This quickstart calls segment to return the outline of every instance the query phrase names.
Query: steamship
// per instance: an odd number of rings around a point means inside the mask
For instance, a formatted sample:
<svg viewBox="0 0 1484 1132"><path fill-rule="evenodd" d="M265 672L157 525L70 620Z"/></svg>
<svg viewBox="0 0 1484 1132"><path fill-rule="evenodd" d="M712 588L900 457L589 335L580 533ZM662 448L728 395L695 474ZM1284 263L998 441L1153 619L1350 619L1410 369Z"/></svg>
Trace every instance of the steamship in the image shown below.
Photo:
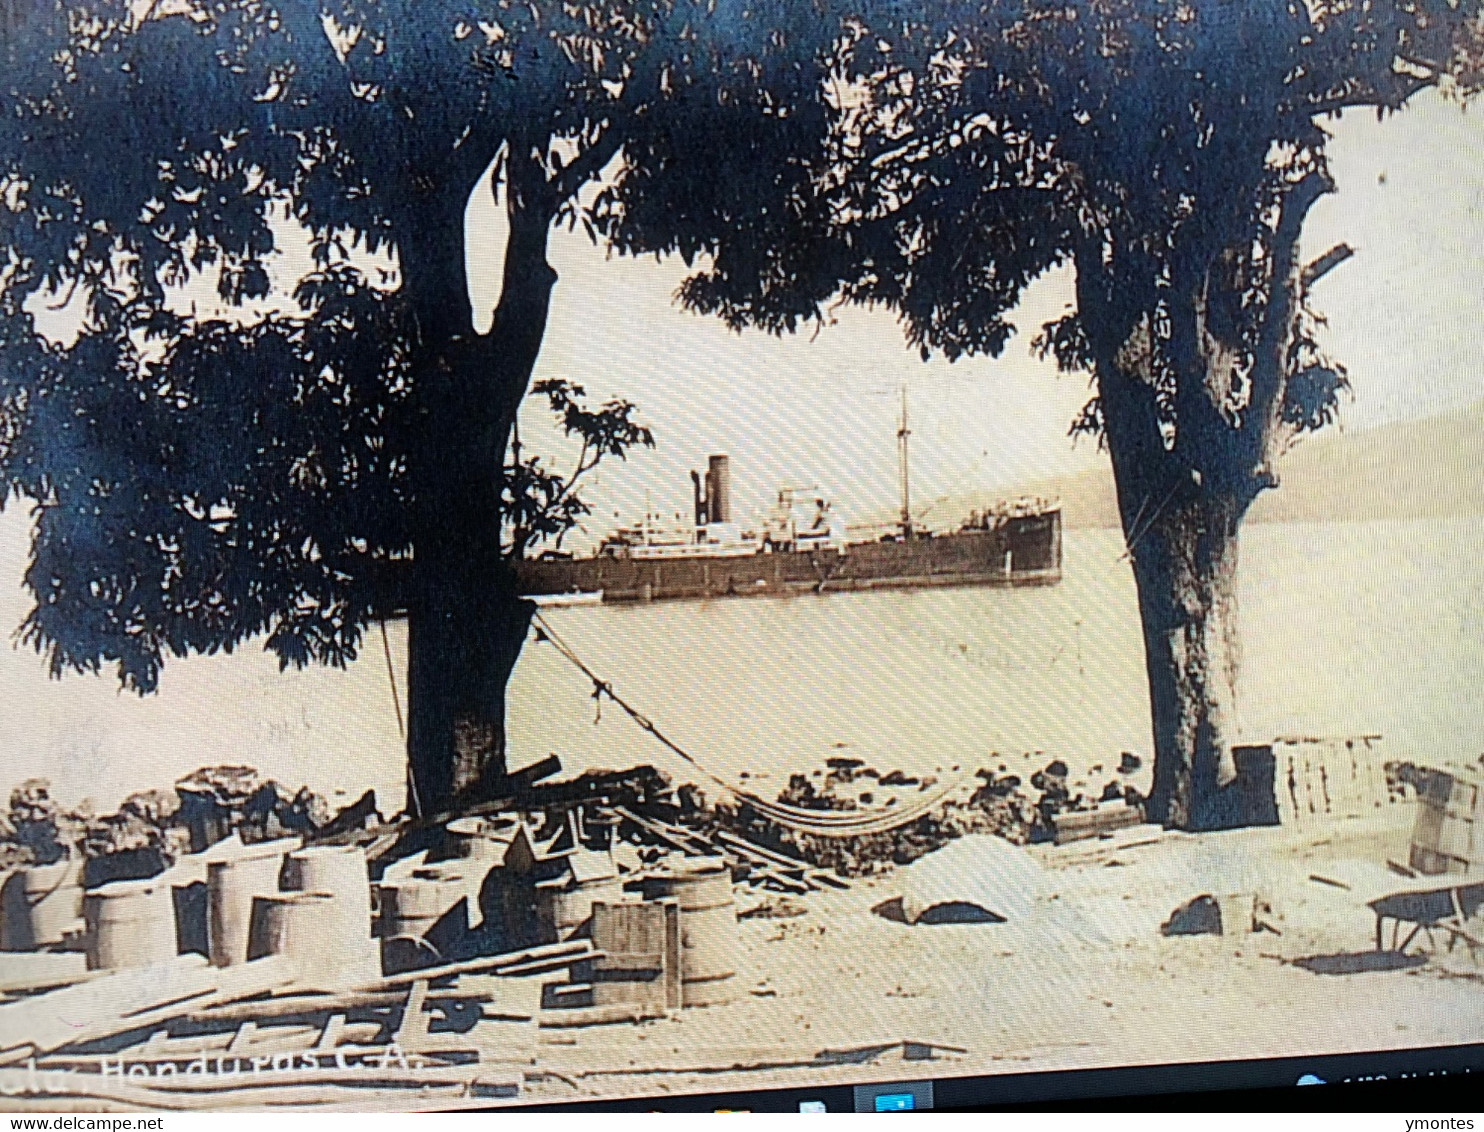
<svg viewBox="0 0 1484 1132"><path fill-rule="evenodd" d="M1061 580L1062 530L1060 507L1054 502L1031 498L1012 500L973 514L953 531L935 531L912 518L908 465L908 429L905 395L898 437L901 498L899 522L876 538L852 538L830 503L812 487L782 487L770 512L748 530L733 519L729 456L710 455L705 473L692 472L694 523L667 523L648 508L639 523L612 531L590 557L577 558L551 553L516 564L521 592L544 604L784 595L873 589L979 585L1000 586L1047 585Z"/></svg>

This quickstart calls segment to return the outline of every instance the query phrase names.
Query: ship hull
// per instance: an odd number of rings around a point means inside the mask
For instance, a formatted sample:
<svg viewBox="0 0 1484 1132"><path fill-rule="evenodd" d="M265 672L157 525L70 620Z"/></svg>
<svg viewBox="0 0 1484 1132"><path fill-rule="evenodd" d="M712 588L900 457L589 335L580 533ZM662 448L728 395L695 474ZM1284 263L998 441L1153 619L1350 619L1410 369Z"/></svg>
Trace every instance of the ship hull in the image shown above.
<svg viewBox="0 0 1484 1132"><path fill-rule="evenodd" d="M516 565L522 594L539 595L602 591L603 601L688 600L942 586L1021 586L1054 584L1060 580L1062 560L1060 512L1012 518L993 530L969 530L905 541L851 544L844 550L770 552L743 556L640 559L605 557L556 561L530 560Z"/></svg>

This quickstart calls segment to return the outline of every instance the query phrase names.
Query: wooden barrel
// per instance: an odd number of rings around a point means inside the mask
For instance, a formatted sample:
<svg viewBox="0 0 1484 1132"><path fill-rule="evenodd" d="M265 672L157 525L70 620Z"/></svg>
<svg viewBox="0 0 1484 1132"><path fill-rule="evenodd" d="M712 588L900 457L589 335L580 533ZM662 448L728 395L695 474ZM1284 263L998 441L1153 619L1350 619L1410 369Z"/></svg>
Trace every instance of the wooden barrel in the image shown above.
<svg viewBox="0 0 1484 1132"><path fill-rule="evenodd" d="M254 952L284 957L293 965L297 987L334 991L375 983L381 974L380 954L367 928L361 928L359 934L351 935L360 918L348 915L338 893L293 891L255 899L255 934L259 942Z"/></svg>
<svg viewBox="0 0 1484 1132"><path fill-rule="evenodd" d="M336 928L336 935L348 942L372 938L371 902L369 872L364 851L359 846L310 846L290 853L285 863L281 887L286 891L331 893L337 900L336 908L344 923Z"/></svg>
<svg viewBox="0 0 1484 1132"><path fill-rule="evenodd" d="M373 933L369 872L364 851L359 846L310 846L290 853L283 868L282 887L287 893L328 894L331 902L307 901L289 913L290 922L301 921L311 926L304 929L304 941L291 956L298 961L308 961L311 953L318 956L313 967L305 967L306 974L318 975L334 986L363 981L380 974L380 955ZM293 942L292 930L285 938Z"/></svg>
<svg viewBox="0 0 1484 1132"><path fill-rule="evenodd" d="M66 935L81 928L83 892L80 882L83 861L79 858L72 858L45 865L37 865L20 869L6 877L0 899L3 915L0 919L0 943L6 951L26 951L62 943Z"/></svg>
<svg viewBox="0 0 1484 1132"><path fill-rule="evenodd" d="M735 995L739 935L729 867L721 857L695 857L674 862L668 871L646 879L644 892L647 899L675 898L680 910L681 996L683 1006L713 1005L730 1001Z"/></svg>
<svg viewBox="0 0 1484 1132"><path fill-rule="evenodd" d="M379 936L382 940L382 961L387 970L404 969L414 955L424 959L414 965L449 958L465 943L470 927L468 884L463 876L439 868L417 869L413 874L379 886L380 906Z"/></svg>
<svg viewBox="0 0 1484 1132"><path fill-rule="evenodd" d="M167 963L177 954L177 938L172 885L161 878L112 882L87 892L84 901L86 932L87 966L93 970L109 970Z"/></svg>
<svg viewBox="0 0 1484 1132"><path fill-rule="evenodd" d="M1468 874L1475 871L1477 858L1484 853L1484 846L1478 843L1475 828L1484 794L1477 780L1457 773L1433 771L1419 792L1417 813L1410 846L1409 863L1418 872L1429 875L1452 873Z"/></svg>
<svg viewBox="0 0 1484 1132"><path fill-rule="evenodd" d="M617 903L623 896L623 881L614 876L574 883L569 877L558 881L539 883L536 887L536 911L538 930L538 944L564 941L589 928L594 902Z"/></svg>
<svg viewBox="0 0 1484 1132"><path fill-rule="evenodd" d="M503 863L506 850L514 838L518 823L515 819L498 817L488 818L475 816L457 819L448 823L447 829L457 840L461 857L493 866Z"/></svg>
<svg viewBox="0 0 1484 1132"><path fill-rule="evenodd" d="M209 956L212 964L220 968L248 961L252 932L253 900L277 894L284 855L299 844L296 839L279 839L224 850L222 857L207 862L207 881Z"/></svg>

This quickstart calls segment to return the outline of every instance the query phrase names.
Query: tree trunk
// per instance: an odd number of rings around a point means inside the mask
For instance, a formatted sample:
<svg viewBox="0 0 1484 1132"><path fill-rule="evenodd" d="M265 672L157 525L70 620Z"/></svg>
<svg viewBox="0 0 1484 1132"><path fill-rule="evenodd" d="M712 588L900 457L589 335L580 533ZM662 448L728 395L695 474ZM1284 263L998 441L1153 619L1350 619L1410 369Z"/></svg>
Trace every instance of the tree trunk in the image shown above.
<svg viewBox="0 0 1484 1132"><path fill-rule="evenodd" d="M1238 501L1210 492L1193 491L1169 504L1132 531L1125 526L1139 598L1155 748L1154 779L1147 816L1170 827L1194 830L1228 827L1240 820L1234 791L1226 790L1237 778L1232 753L1238 649L1235 598L1239 511Z"/></svg>
<svg viewBox="0 0 1484 1132"><path fill-rule="evenodd" d="M1152 370L1148 317L1120 306L1106 277L1079 261L1079 306L1093 324L1105 328L1106 337L1098 343L1097 378L1104 433L1112 462L1122 526L1136 580L1150 699L1155 776L1147 808L1149 819L1171 827L1195 830L1227 827L1241 820L1232 753L1238 649L1235 596L1239 525L1253 496L1235 480L1229 485L1198 473L1167 442Z"/></svg>
<svg viewBox="0 0 1484 1132"><path fill-rule="evenodd" d="M1272 462L1296 427L1284 418L1305 286L1346 256L1336 248L1306 269L1299 262L1299 240L1308 210L1334 186L1323 171L1312 171L1286 190L1266 243L1267 299L1251 349L1243 327L1252 281L1239 270L1243 257L1201 225L1173 259L1173 270L1163 284L1138 255L1120 265L1099 240L1076 250L1078 315L1086 349L1078 364L1092 363L1096 376L1101 425L1112 461L1121 519L1137 585L1149 683L1154 749L1154 781L1147 813L1166 826L1193 829L1225 828L1247 822L1255 783L1239 782L1233 747L1238 644L1235 597L1239 526L1255 497L1278 483Z"/></svg>
<svg viewBox="0 0 1484 1132"><path fill-rule="evenodd" d="M409 609L408 732L410 808L421 816L447 811L462 801L485 796L506 772L505 693L523 644L535 606L517 597L507 562L471 548L461 564L456 547L444 543L446 552L436 565L418 559L420 600Z"/></svg>
<svg viewBox="0 0 1484 1132"><path fill-rule="evenodd" d="M417 519L412 591L408 601L409 631L408 700L409 809L422 816L444 812L488 794L507 773L505 724L506 690L526 637L535 606L518 596L515 574L501 549L501 498L505 455L517 410L527 390L544 335L555 273L544 258L550 222L548 202L532 191L510 205L511 226L502 296L490 334L474 335L462 260L463 199L440 226L458 231L458 244L440 248L426 241L403 259L404 278L420 311L423 354L418 370ZM431 220L423 218L418 231L425 232Z"/></svg>

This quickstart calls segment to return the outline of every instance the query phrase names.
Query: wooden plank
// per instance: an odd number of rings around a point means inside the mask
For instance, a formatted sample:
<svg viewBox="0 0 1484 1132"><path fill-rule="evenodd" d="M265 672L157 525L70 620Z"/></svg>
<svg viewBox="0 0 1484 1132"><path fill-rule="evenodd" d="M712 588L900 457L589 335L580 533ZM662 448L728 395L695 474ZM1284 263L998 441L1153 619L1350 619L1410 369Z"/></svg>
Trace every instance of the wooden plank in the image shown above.
<svg viewBox="0 0 1484 1132"><path fill-rule="evenodd" d="M603 961L604 966L593 971L591 976L592 1002L595 1007L618 1003L633 1003L642 1006L650 1016L657 1017L666 1013L664 952L650 953L609 953Z"/></svg>
<svg viewBox="0 0 1484 1132"><path fill-rule="evenodd" d="M424 979L414 982L408 993L400 1024L393 1038L394 1043L405 1051L416 1052L428 1035L430 1019L424 1008L429 984Z"/></svg>
<svg viewBox="0 0 1484 1132"><path fill-rule="evenodd" d="M582 959L593 959L601 957L601 952L589 947L587 950L570 953L565 955L535 960L496 969L493 973L505 977L518 978L553 972L570 966L575 962Z"/></svg>
<svg viewBox="0 0 1484 1132"><path fill-rule="evenodd" d="M804 873L811 869L809 863L801 859L789 856L734 833L726 830L717 830L714 835L716 839L741 851L768 861L779 867Z"/></svg>
<svg viewBox="0 0 1484 1132"><path fill-rule="evenodd" d="M631 1023L645 1020L644 1008L638 1004L622 1003L618 1004L544 1012L540 1020L540 1028L574 1028L592 1025Z"/></svg>
<svg viewBox="0 0 1484 1132"><path fill-rule="evenodd" d="M457 988L482 1002L483 1017L494 1022L511 1021L533 1022L539 1014L544 979L536 976L523 978L484 975L463 977Z"/></svg>
<svg viewBox="0 0 1484 1132"><path fill-rule="evenodd" d="M763 854L752 851L750 843L743 842L744 847L724 842L720 846L700 835L671 824L637 814L623 807L615 807L614 812L638 825L661 842L688 855L722 855L731 866L744 865L751 869L750 880L754 876L784 891L802 895L815 887L801 876L797 879L790 876ZM718 841L722 839L722 832L717 832Z"/></svg>
<svg viewBox="0 0 1484 1132"><path fill-rule="evenodd" d="M226 1053L243 1053L250 1047L257 1030L257 1022L249 1020L242 1023L226 1047Z"/></svg>
<svg viewBox="0 0 1484 1132"><path fill-rule="evenodd" d="M488 795L516 794L530 790L535 784L560 772L563 767L557 755L551 754L537 762L494 781L483 791Z"/></svg>
<svg viewBox="0 0 1484 1132"><path fill-rule="evenodd" d="M613 813L632 822L673 848L692 855L713 855L717 852L716 847L695 833L659 820L638 814L624 807L614 806Z"/></svg>
<svg viewBox="0 0 1484 1132"><path fill-rule="evenodd" d="M168 963L113 972L103 977L0 1006L0 1039L7 1049L30 1047L42 1052L147 1025L149 1016L163 1007L205 998L217 989L220 971L209 966L204 956L179 956Z"/></svg>
<svg viewBox="0 0 1484 1132"><path fill-rule="evenodd" d="M219 986L205 994L181 1001L172 1001L139 1013L117 1018L86 1035L75 1030L65 1045L79 1044L143 1028L177 1018L191 1011L263 994L290 981L296 966L284 957L273 956L223 969L213 969ZM94 989L101 981L82 985L82 989Z"/></svg>
<svg viewBox="0 0 1484 1132"><path fill-rule="evenodd" d="M362 992L338 994L288 995L247 1002L226 1003L194 1009L185 1016L190 1022L210 1025L222 1025L249 1020L266 1021L281 1018L393 1006L405 1001L405 991L388 990L380 993Z"/></svg>
<svg viewBox="0 0 1484 1132"><path fill-rule="evenodd" d="M833 888L837 890L848 890L851 886L846 880L832 873L820 870L816 870L808 874L811 880L817 884Z"/></svg>
<svg viewBox="0 0 1484 1132"><path fill-rule="evenodd" d="M521 974L523 968L546 961L571 960L588 957L593 949L590 941L583 939L544 945L523 950L433 966L384 977L358 990L376 990L410 985L417 980L434 981L466 974Z"/></svg>
<svg viewBox="0 0 1484 1132"><path fill-rule="evenodd" d="M668 1010L679 1010L683 1004L683 972L681 923L678 899L668 898L660 902L665 911L664 937L665 969L665 1005Z"/></svg>
<svg viewBox="0 0 1484 1132"><path fill-rule="evenodd" d="M87 970L85 954L79 953L18 952L0 952L0 993L28 993L70 985L103 976L106 972L91 972Z"/></svg>
<svg viewBox="0 0 1484 1132"><path fill-rule="evenodd" d="M747 878L750 882L756 877L766 885L770 885L777 890L796 895L802 895L817 889L817 885L805 879L795 879L768 864L755 866Z"/></svg>
<svg viewBox="0 0 1484 1132"><path fill-rule="evenodd" d="M346 1022L346 1016L343 1012L332 1015L328 1018L314 1047L317 1050L333 1050L340 1042L344 1034Z"/></svg>
<svg viewBox="0 0 1484 1132"><path fill-rule="evenodd" d="M1122 802L1099 805L1095 809L1084 811L1067 811L1056 815L1053 819L1056 844L1060 845L1068 842L1095 837L1140 824L1143 820L1139 809Z"/></svg>
<svg viewBox="0 0 1484 1132"><path fill-rule="evenodd" d="M361 797L334 815L329 822L311 835L310 840L316 842L350 841L365 835L367 819L377 814L375 790L367 790Z"/></svg>
<svg viewBox="0 0 1484 1132"><path fill-rule="evenodd" d="M848 883L830 873L813 868L808 862L762 846L745 837L726 830L715 830L712 836L719 845L696 833L635 812L624 807L613 807L614 813L633 822L671 847L693 855L714 855L719 852L730 860L749 862L765 865L764 878L777 881L781 887L802 883L804 892L816 886L825 886L841 890L850 888ZM796 880L789 876L795 872L799 874Z"/></svg>

